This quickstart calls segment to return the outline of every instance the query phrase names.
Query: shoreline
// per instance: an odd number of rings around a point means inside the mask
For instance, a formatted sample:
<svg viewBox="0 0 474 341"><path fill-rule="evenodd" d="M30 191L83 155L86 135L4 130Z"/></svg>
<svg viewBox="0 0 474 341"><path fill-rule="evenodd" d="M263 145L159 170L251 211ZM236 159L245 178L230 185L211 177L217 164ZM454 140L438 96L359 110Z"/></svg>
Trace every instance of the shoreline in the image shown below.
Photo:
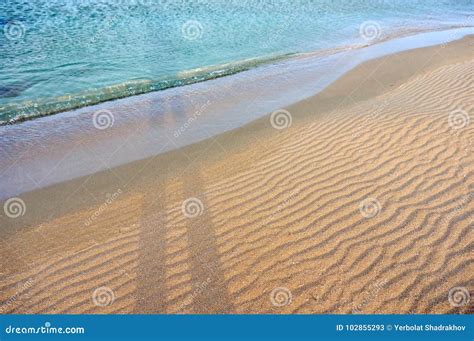
<svg viewBox="0 0 474 341"><path fill-rule="evenodd" d="M214 145L216 140L239 150L250 146L256 139L251 136L257 131L264 136L270 136L274 129L269 125L270 112L260 117L236 128L194 143L141 159L132 161L90 174L52 184L41 188L15 194L9 196L29 196L35 193L48 193L63 192L61 188L83 182L86 178L95 177L105 179L113 172L118 171L123 172L122 179L133 178L127 174L130 174L141 165L146 165L153 160L160 160L169 165L168 169L175 169L181 167L191 159L200 156L200 151ZM335 110L369 99L368 98L381 95L387 88L382 89L374 81L370 81L370 85L368 89L354 91L350 89L360 88L358 77L367 64L376 66L386 59L397 59L401 56L408 55L417 55L419 51L448 51L456 49L446 49L444 45L436 45L436 46L417 48L389 55L365 62L344 74L341 78L333 82L323 90L314 95L283 108L291 112L293 117L293 123L310 121L314 118L307 113L312 112L318 116L332 115ZM414 73L417 67L426 67L421 61L411 66L407 65L406 69L395 74L377 69L377 72L382 74L377 78L386 77L385 82L390 83L390 88L400 85ZM469 46L469 41L474 39L474 34L452 42L445 46ZM351 94L351 100L345 100L341 102L337 99L344 94ZM435 65L443 65L442 60L430 61ZM102 143L102 139L98 140L92 139L92 143ZM5 200L9 197L0 195L0 200ZM218 160L216 157L208 156L209 160ZM455 59L451 52L448 57ZM319 108L315 111L316 100ZM250 142L244 142L246 137ZM234 140L236 136L240 137Z"/></svg>
<svg viewBox="0 0 474 341"><path fill-rule="evenodd" d="M354 68L316 95L286 107L292 118L291 126L280 130L273 128L267 115L236 129L169 152L20 195L26 206L25 214L17 219L0 218L2 250L1 302L13 296L19 283L29 283L5 313L179 313L470 313L472 306L453 307L446 298L451 287L473 287L472 234L473 201L465 198L473 188L472 124L453 130L448 121L449 114L461 109L472 115L474 108L472 100L472 35L446 45L414 49L368 61ZM115 295L114 304L104 307L94 306L91 301L92 292L99 287L109 287ZM276 287L292 294L287 305L273 305L270 296ZM197 198L198 213L186 212L185 201Z"/></svg>
<svg viewBox="0 0 474 341"><path fill-rule="evenodd" d="M394 32L364 44L342 45L337 45L333 47L314 51L294 52L255 57L214 65L202 66L194 69L179 71L174 78L169 76L162 79L144 79L130 80L89 91L84 91L83 93L67 94L53 98L29 100L8 104L0 105L0 114L10 116L0 120L0 127L24 122L102 104L108 102L189 85L235 75L242 72L261 67L276 62L290 62L294 59L318 56L327 56L337 54L345 51L361 49L393 40L430 32L445 32L462 29L474 29L474 26L468 26L471 17L467 17L464 24L454 25L435 28L413 28L409 30ZM74 103L70 103L72 99Z"/></svg>
<svg viewBox="0 0 474 341"><path fill-rule="evenodd" d="M417 49L422 40L428 46L464 36L471 29L456 30L424 33L388 41L365 48L347 51L326 57L302 56L289 62L283 62L234 75L192 85L131 97L25 122L21 124L0 127L0 138L4 147L0 152L0 166L2 170L0 200L34 190L102 171L132 162L145 159L198 142L245 125L273 111L290 106L320 92L358 65L374 58L405 50ZM22 155L19 159L12 160L10 155Z"/></svg>

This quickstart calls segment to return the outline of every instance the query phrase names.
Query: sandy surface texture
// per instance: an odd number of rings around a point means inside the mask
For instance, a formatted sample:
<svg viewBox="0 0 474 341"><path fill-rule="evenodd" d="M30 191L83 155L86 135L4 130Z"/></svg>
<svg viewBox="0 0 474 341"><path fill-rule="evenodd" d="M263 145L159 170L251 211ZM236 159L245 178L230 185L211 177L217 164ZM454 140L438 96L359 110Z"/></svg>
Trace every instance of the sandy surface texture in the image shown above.
<svg viewBox="0 0 474 341"><path fill-rule="evenodd" d="M234 131L173 152L23 195L26 211L18 218L1 217L0 262L0 313L437 313L473 313L474 285L474 79L473 36L454 43L409 51L365 63L341 78L322 93Z"/></svg>

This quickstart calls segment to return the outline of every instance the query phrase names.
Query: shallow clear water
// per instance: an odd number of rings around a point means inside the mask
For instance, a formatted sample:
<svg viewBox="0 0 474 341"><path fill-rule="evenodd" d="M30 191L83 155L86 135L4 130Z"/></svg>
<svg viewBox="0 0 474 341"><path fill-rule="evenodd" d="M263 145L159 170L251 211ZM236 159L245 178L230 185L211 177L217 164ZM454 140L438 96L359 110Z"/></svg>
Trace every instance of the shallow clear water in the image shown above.
<svg viewBox="0 0 474 341"><path fill-rule="evenodd" d="M311 54L286 59L233 75L181 87L177 87L102 103L59 114L0 127L0 200L29 191L170 151L205 139L241 126L267 114L320 92L342 75L363 62L390 54L411 49L442 44L474 34L474 28L461 28L443 31L427 32L389 40L363 48L352 49L329 55ZM95 119L98 112L104 121Z"/></svg>
<svg viewBox="0 0 474 341"><path fill-rule="evenodd" d="M432 1L395 0L391 1L369 0L362 1L337 0L243 0L223 1L201 0L179 1L163 0L0 0L0 24L3 28L0 41L0 123L23 116L33 116L63 111L112 99L187 84L241 71L288 54L361 44L370 44L387 36L408 31L473 25L474 0ZM366 30L361 34L361 24Z"/></svg>

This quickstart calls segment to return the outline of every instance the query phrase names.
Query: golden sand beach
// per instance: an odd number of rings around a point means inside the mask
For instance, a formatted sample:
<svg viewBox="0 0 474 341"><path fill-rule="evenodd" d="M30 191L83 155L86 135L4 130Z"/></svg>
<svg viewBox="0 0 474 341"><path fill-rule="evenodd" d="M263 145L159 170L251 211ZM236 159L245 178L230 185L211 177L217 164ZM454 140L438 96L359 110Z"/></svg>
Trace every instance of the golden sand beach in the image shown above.
<svg viewBox="0 0 474 341"><path fill-rule="evenodd" d="M364 63L316 95L238 129L174 151L22 195L29 213L22 219L0 218L3 229L0 241L0 313L251 313L344 314L473 313L474 281L474 36L448 44L407 51Z"/></svg>

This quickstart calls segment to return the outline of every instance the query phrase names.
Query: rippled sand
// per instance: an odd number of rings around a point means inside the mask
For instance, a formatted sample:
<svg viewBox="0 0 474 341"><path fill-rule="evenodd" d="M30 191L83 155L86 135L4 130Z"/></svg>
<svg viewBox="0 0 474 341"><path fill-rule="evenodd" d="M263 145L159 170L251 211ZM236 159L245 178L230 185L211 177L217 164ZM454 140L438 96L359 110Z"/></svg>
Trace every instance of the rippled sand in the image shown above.
<svg viewBox="0 0 474 341"><path fill-rule="evenodd" d="M467 313L473 313L474 261L474 60L472 54L473 36L454 43L401 53L360 65L319 95L287 108L288 115L280 121L286 128L274 129L270 116L242 128L203 143L23 196L27 208L26 220L1 218L6 227L1 240L0 312L13 313Z"/></svg>

